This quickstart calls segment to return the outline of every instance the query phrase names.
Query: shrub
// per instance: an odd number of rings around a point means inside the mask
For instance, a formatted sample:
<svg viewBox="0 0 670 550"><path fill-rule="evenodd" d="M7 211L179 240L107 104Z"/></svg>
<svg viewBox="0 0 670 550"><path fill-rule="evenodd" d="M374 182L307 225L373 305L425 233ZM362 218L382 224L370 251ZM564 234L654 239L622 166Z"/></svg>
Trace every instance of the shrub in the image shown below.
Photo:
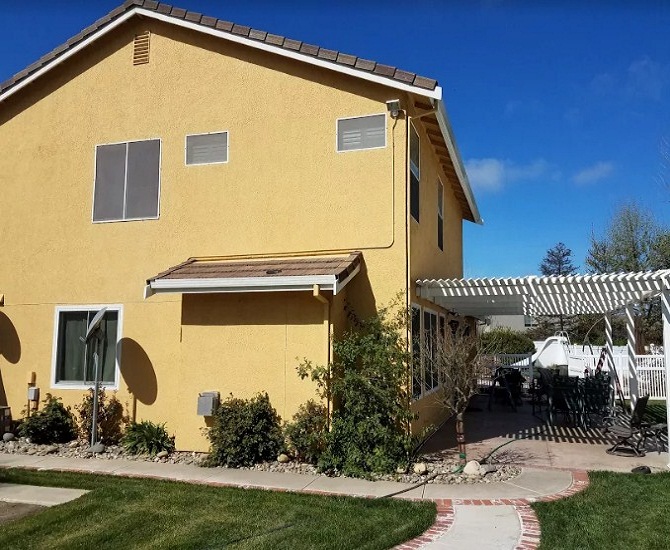
<svg viewBox="0 0 670 550"><path fill-rule="evenodd" d="M98 401L97 435L96 440L104 443L110 445L119 443L123 432L123 426L128 423L129 419L124 414L122 405L114 394L107 398L104 388L100 388L99 392ZM91 440L93 400L94 390L90 388L84 397L82 402L74 407L78 415L78 423L79 438L87 440Z"/></svg>
<svg viewBox="0 0 670 550"><path fill-rule="evenodd" d="M42 409L33 413L28 417L24 419L19 428L19 436L30 438L31 442L39 444L56 443L64 443L72 440L76 438L76 429L74 419L70 407L65 407L59 398L54 397L47 393L44 400Z"/></svg>
<svg viewBox="0 0 670 550"><path fill-rule="evenodd" d="M132 454L147 454L152 456L162 451L166 451L171 452L175 450L174 436L169 436L164 424L156 424L150 421L143 421L141 422L132 422L127 426L126 430L121 439L121 443L126 451Z"/></svg>
<svg viewBox="0 0 670 550"><path fill-rule="evenodd" d="M285 426L284 431L287 438L287 444L290 451L300 460L311 463L316 464L324 451L326 446L328 412L326 407L312 400L310 400L299 407L298 411L293 417L293 421Z"/></svg>
<svg viewBox="0 0 670 550"><path fill-rule="evenodd" d="M532 340L525 333L506 328L500 327L482 334L481 338L483 348L489 354L526 354L535 352L535 346Z"/></svg>
<svg viewBox="0 0 670 550"><path fill-rule="evenodd" d="M267 393L261 393L251 399L245 400L231 396L221 404L214 416L213 426L208 430L208 437L211 443L211 449L209 459L210 464L232 467L247 466L266 460L274 459L283 447L284 443L280 425L280 419L276 411L271 405Z"/></svg>
<svg viewBox="0 0 670 550"><path fill-rule="evenodd" d="M385 473L394 471L398 465L408 463L414 441L410 434L410 424L414 416L410 408L410 397L407 390L410 386L409 367L411 357L408 351L408 315L403 311L391 316L391 308L383 308L372 319L360 320L350 313L353 328L333 343L334 361L326 366L317 366L306 360L298 368L299 375L304 378L309 376L317 385L320 396L334 402L331 430L326 434L326 447L318 463L322 471L338 471L346 475L368 477L373 472Z"/></svg>

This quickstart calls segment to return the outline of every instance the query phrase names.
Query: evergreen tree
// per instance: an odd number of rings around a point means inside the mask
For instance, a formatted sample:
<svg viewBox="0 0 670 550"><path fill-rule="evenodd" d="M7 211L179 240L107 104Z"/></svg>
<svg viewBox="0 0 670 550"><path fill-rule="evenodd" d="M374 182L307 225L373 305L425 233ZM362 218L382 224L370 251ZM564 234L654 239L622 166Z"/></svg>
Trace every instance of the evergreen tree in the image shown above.
<svg viewBox="0 0 670 550"><path fill-rule="evenodd" d="M545 276L569 276L577 273L577 269L572 260L572 251L564 243L560 242L548 250L539 267L541 274ZM565 331L565 325L567 320L563 314L558 316L558 325L561 331Z"/></svg>

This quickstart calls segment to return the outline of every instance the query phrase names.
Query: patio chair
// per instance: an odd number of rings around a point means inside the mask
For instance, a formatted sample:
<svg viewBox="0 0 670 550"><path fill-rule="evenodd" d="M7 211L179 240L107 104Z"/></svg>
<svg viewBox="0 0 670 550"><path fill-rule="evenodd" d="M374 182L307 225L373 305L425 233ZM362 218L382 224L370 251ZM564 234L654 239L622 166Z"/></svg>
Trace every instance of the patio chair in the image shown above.
<svg viewBox="0 0 670 550"><path fill-rule="evenodd" d="M609 454L624 456L629 455L621 455L620 451L627 449L633 452L636 456L640 457L645 455L645 451L641 448L646 439L644 436L645 432L650 428L650 424L642 421L644 416L649 398L649 394L638 399L636 403L629 421L625 422L619 417L608 417L604 419L607 425L606 432L610 433L617 438L617 442L610 448L605 451ZM632 442L637 437L637 443Z"/></svg>
<svg viewBox="0 0 670 550"><path fill-rule="evenodd" d="M553 393L553 375L551 371L544 367L539 367L534 370L538 377L533 381L534 385L532 392L532 414L535 415L537 406L538 413L541 413L543 404L545 404L549 413L551 410L551 401Z"/></svg>

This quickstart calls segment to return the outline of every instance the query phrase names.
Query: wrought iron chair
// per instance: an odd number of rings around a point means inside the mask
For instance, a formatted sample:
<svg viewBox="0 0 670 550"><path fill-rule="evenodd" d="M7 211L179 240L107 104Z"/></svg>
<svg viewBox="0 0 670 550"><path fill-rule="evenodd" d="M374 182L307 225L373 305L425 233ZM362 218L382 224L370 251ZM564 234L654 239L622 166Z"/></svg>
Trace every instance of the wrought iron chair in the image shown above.
<svg viewBox="0 0 670 550"><path fill-rule="evenodd" d="M646 430L650 429L650 424L642 422L649 398L649 394L638 399L636 403L629 421L626 421L620 417L608 417L604 419L607 425L606 430L617 438L617 442L610 448L605 451L609 454L618 454L622 456L620 452L624 449L630 450L637 456L645 456L645 451L642 447L646 439L644 436ZM638 439L636 443L632 442L635 437Z"/></svg>

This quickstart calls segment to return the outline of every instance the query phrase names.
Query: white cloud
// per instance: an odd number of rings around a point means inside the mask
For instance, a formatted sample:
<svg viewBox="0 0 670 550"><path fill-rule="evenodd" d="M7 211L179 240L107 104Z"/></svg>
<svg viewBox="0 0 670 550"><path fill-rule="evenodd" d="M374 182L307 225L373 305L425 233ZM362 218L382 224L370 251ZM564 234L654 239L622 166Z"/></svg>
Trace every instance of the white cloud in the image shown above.
<svg viewBox="0 0 670 550"><path fill-rule="evenodd" d="M529 181L544 178L556 179L560 175L545 159L537 159L527 164L517 164L511 161L493 158L483 158L479 159L470 159L465 162L466 171L471 184L476 191L497 191L503 188L505 184L521 181Z"/></svg>
<svg viewBox="0 0 670 550"><path fill-rule="evenodd" d="M628 95L633 97L651 99L657 101L661 99L664 88L668 78L668 72L667 68L647 57L644 57L635 61L628 67L626 91Z"/></svg>
<svg viewBox="0 0 670 550"><path fill-rule="evenodd" d="M594 164L579 171L573 175L572 180L575 184L584 185L595 183L611 175L614 169L614 166L612 162L602 162L602 161Z"/></svg>

